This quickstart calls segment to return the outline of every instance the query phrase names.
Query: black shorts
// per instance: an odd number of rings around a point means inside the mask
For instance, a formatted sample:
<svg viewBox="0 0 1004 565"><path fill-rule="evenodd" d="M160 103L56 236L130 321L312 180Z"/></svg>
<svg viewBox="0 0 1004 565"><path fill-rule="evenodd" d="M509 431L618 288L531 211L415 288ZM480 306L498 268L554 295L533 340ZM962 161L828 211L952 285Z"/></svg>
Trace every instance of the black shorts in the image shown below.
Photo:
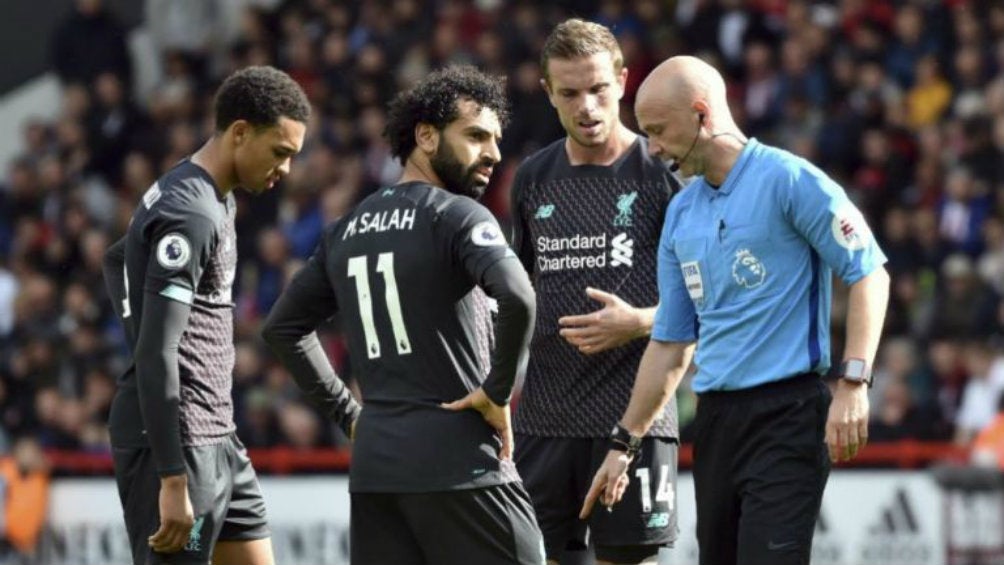
<svg viewBox="0 0 1004 565"><path fill-rule="evenodd" d="M427 493L352 493L351 500L350 552L352 565L543 565L543 542L529 498L521 483L513 482L485 488Z"/></svg>
<svg viewBox="0 0 1004 565"><path fill-rule="evenodd" d="M134 562L138 565L166 563L175 564L199 563L203 565L209 562L216 541L237 541L267 538L270 534L266 521L265 506L256 475L244 447L234 434L219 444L183 448L188 477L188 489L195 516L195 523L185 548L173 554L155 553L148 545L147 538L159 529L159 501L160 481L150 448L115 448L113 457L116 479Z"/></svg>
<svg viewBox="0 0 1004 565"><path fill-rule="evenodd" d="M694 477L697 508L697 532L701 565L808 565L813 533L830 467L824 436L830 398L829 390L816 374L812 374L738 391L704 393L700 396L694 427Z"/></svg>
<svg viewBox="0 0 1004 565"><path fill-rule="evenodd" d="M605 438L555 438L517 434L515 460L521 476L533 500L549 559L558 560L564 551L583 549L592 541L597 559L616 562L637 562L657 554L660 548L671 546L677 537L676 489L678 446L672 439L645 437L640 456L629 467L629 485L622 500L609 512L598 505L587 521L579 520L578 514L597 470L609 451L609 440Z"/></svg>

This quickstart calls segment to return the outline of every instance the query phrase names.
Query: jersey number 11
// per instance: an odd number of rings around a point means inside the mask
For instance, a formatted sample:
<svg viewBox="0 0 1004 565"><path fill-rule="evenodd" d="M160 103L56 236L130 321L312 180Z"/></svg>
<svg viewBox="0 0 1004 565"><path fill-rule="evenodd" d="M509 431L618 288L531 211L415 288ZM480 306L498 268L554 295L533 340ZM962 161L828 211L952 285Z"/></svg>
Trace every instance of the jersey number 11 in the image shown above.
<svg viewBox="0 0 1004 565"><path fill-rule="evenodd" d="M374 321L374 314L369 279L368 256L354 256L348 260L348 276L354 278L359 302L359 313L363 327L368 358L375 359L381 357L381 349ZM385 301L391 324L398 355L410 354L412 350L403 317L398 288L394 271L394 253L386 252L378 255L375 271L383 276L385 285Z"/></svg>

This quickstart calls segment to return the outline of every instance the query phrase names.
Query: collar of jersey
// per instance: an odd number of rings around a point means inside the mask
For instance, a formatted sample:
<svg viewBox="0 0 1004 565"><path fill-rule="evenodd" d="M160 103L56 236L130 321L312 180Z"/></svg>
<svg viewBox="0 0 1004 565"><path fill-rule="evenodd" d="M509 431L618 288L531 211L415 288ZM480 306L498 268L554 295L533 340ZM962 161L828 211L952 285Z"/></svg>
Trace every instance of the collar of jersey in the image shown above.
<svg viewBox="0 0 1004 565"><path fill-rule="evenodd" d="M701 175L700 179L702 190L709 198L719 195L729 195L739 183L742 176L753 155L759 147L758 141L754 138L750 138L743 148L736 162L727 175L724 183L720 187L715 188L707 182L706 178Z"/></svg>

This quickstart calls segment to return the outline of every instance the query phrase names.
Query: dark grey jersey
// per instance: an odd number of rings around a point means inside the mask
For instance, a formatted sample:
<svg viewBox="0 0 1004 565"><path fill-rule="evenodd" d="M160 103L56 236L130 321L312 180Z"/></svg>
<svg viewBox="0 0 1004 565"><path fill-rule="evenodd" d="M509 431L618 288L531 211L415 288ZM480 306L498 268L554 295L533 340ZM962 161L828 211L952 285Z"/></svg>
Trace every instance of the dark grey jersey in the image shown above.
<svg viewBox="0 0 1004 565"><path fill-rule="evenodd" d="M180 438L183 446L215 444L235 430L231 394L234 359L232 286L236 268L235 202L233 196L220 197L211 177L201 168L185 160L163 175L144 195L134 214L126 236L122 285L112 285L117 311L121 316L130 346L135 351L143 314L143 294L150 293L191 305L191 312L178 346ZM135 363L119 380L119 387L109 423L114 445L146 445L136 385Z"/></svg>
<svg viewBox="0 0 1004 565"><path fill-rule="evenodd" d="M291 298L308 297L319 311L338 316L347 339L353 374L360 386L364 404L357 425L349 488L354 492L429 492L496 485L518 479L513 463L498 459L499 437L476 411L450 412L439 405L461 398L481 385L487 377L491 328L490 301L479 286L484 286L486 273L511 260L511 268L523 273L494 218L484 205L417 181L379 190L327 230L320 247L286 292ZM504 400L509 394L504 387L495 393ZM515 374L515 360L509 371Z"/></svg>
<svg viewBox="0 0 1004 565"><path fill-rule="evenodd" d="M583 355L559 335L559 317L591 312L601 307L584 293L587 286L614 294L636 307L652 307L658 303L656 266L658 245L667 204L680 185L664 164L648 155L646 139L640 137L630 150L610 166L570 165L562 138L526 159L518 168L512 190L513 246L533 280L538 300L537 317L523 392L515 414L514 429L521 433L552 437L606 437L626 409L638 366L647 343L640 339L596 355ZM648 434L657 437L677 437L676 403L671 400Z"/></svg>

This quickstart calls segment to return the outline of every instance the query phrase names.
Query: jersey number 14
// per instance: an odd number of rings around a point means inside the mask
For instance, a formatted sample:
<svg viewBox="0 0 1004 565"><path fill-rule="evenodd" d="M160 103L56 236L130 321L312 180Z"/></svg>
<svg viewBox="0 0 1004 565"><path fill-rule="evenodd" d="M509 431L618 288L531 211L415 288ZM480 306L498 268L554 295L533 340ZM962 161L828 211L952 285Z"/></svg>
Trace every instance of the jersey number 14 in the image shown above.
<svg viewBox="0 0 1004 565"><path fill-rule="evenodd" d="M368 256L355 256L348 259L348 276L354 279L359 303L359 313L363 327L368 358L375 359L381 357L381 349L374 320L374 313L369 280ZM394 270L394 255L391 251L378 254L376 265L376 272L382 275L384 279L386 308L389 315L398 355L410 354L412 349L403 318L399 293Z"/></svg>

